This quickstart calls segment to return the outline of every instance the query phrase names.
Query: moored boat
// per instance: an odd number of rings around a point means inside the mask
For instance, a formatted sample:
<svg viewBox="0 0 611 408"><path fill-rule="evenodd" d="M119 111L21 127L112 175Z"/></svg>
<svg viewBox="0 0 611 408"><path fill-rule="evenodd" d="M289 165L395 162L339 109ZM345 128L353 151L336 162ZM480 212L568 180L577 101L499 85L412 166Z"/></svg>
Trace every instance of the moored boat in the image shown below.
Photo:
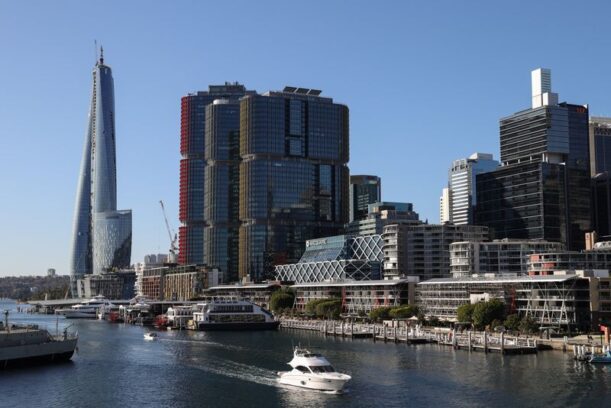
<svg viewBox="0 0 611 408"><path fill-rule="evenodd" d="M5 323L0 322L0 369L30 365L66 361L70 360L77 346L78 336L74 335L68 333L67 329L64 330L63 335L55 336L51 335L47 330L39 328L37 325L8 325L8 311L5 311Z"/></svg>
<svg viewBox="0 0 611 408"><path fill-rule="evenodd" d="M99 295L76 305L71 306L73 307L56 310L56 314L64 315L67 319L74 318L85 318L96 319L98 316L98 312L101 308L110 309L115 306L107 299L103 296Z"/></svg>
<svg viewBox="0 0 611 408"><path fill-rule="evenodd" d="M336 372L327 359L320 354L310 352L309 350L295 347L293 359L288 363L293 369L288 372L278 372L279 383L289 385L321 391L337 392L341 392L346 383L352 378L349 375Z"/></svg>
<svg viewBox="0 0 611 408"><path fill-rule="evenodd" d="M611 351L608 350L606 353L602 354L595 354L590 356L589 361L591 363L611 364Z"/></svg>
<svg viewBox="0 0 611 408"><path fill-rule="evenodd" d="M265 309L249 301L232 299L214 299L208 302L199 304L194 307L193 318L194 324L197 329L206 331L219 330L274 330L278 328L280 322L274 318L273 314Z"/></svg>

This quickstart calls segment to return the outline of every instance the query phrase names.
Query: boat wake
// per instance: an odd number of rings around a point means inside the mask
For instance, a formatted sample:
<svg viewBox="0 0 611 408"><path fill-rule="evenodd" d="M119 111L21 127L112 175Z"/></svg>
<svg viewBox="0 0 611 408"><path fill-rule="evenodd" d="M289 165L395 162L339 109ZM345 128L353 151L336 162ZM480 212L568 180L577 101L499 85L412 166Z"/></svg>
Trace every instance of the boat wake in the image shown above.
<svg viewBox="0 0 611 408"><path fill-rule="evenodd" d="M215 342L204 340L194 340L176 339L163 337L159 337L159 341L167 342L188 343L202 345L217 347L232 350L244 350L244 348L239 346L231 345Z"/></svg>
<svg viewBox="0 0 611 408"><path fill-rule="evenodd" d="M215 359L206 359L206 361L193 357L184 365L210 373L268 386L281 386L277 382L277 377L275 372L263 368L227 360Z"/></svg>

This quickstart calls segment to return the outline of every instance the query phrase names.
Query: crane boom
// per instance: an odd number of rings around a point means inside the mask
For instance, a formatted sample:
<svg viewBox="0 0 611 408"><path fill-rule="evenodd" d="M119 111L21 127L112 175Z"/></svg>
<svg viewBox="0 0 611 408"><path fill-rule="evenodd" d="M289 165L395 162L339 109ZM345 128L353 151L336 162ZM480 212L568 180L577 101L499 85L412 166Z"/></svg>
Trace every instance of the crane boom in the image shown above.
<svg viewBox="0 0 611 408"><path fill-rule="evenodd" d="M173 237L171 228L169 224L164 204L162 200L159 201L161 207L165 222L166 227L170 240L169 259L167 260L171 263L175 263L177 256L177 249L176 245L177 237L175 233Z"/></svg>

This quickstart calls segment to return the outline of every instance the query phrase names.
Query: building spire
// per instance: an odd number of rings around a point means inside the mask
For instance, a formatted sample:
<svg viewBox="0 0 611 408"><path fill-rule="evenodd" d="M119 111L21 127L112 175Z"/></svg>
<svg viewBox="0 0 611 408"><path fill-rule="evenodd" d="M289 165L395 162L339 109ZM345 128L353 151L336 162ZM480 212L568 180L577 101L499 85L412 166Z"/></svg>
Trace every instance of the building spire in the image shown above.
<svg viewBox="0 0 611 408"><path fill-rule="evenodd" d="M100 65L103 65L104 63L103 46L101 46L100 49L100 60L99 58Z"/></svg>

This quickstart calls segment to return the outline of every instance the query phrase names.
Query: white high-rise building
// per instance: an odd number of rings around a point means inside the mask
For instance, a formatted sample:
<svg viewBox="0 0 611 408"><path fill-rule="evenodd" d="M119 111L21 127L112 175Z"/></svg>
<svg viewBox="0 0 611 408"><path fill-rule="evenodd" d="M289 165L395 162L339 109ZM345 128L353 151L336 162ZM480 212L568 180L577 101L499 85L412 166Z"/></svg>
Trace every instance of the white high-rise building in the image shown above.
<svg viewBox="0 0 611 408"><path fill-rule="evenodd" d="M532 100L532 108L534 109L543 106L554 105L558 105L558 94L551 92L551 69L539 68L532 71L531 74Z"/></svg>
<svg viewBox="0 0 611 408"><path fill-rule="evenodd" d="M442 194L440 198L440 224L448 223L452 223L451 213L451 209L452 201L451 192L448 186L442 190Z"/></svg>
<svg viewBox="0 0 611 408"><path fill-rule="evenodd" d="M494 160L492 154L482 153L475 153L467 158L453 161L452 166L449 171L449 177L448 188L444 188L440 202L440 215L441 223L450 222L456 225L473 224L474 218L473 211L476 204L476 175L496 169L499 165L498 161Z"/></svg>

